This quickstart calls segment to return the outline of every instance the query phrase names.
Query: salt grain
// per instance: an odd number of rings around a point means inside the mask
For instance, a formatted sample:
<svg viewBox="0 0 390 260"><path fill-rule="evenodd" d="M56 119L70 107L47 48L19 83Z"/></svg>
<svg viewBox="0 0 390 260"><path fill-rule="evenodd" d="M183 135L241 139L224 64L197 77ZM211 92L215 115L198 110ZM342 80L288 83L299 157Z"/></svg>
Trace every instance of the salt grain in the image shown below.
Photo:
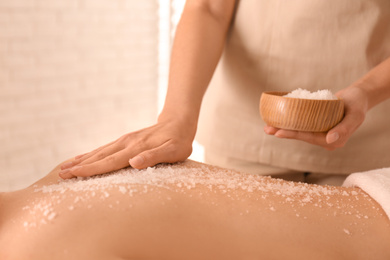
<svg viewBox="0 0 390 260"><path fill-rule="evenodd" d="M127 190L124 186L121 186L120 185L119 190L122 194L124 194L128 191Z"/></svg>
<svg viewBox="0 0 390 260"><path fill-rule="evenodd" d="M47 216L48 215L50 211L47 209L43 212L44 217L45 216Z"/></svg>
<svg viewBox="0 0 390 260"><path fill-rule="evenodd" d="M347 229L344 228L343 230L347 235L351 235L351 232Z"/></svg>
<svg viewBox="0 0 390 260"><path fill-rule="evenodd" d="M192 189L196 189L197 185L202 186L212 192L223 194L232 200L241 198L230 191L244 191L249 195L257 191L261 192L256 199L266 200L273 195L281 198L282 203L289 203L293 206L298 205L302 207L309 204L318 207L340 208L347 209L345 205L337 202L330 203L326 201L336 195L348 196L362 194L356 191L350 192L344 191L342 192L335 188L327 186L301 184L260 176L240 173L232 170L219 169L215 171L207 166L187 161L187 162L170 165L165 164L161 164L154 167L141 170L134 169L130 167L107 174L91 177L62 180L55 184L35 188L35 192L50 193L53 197L56 193L61 194L66 194L58 197L55 201L59 204L60 198L67 196L74 196L73 203L75 204L81 201L88 201L98 193L102 195L97 198L104 200L109 200L110 193L116 191L120 193L124 196L132 196L137 193L146 193L157 187L175 192L181 192L185 193ZM34 208L27 207L23 208L32 212L42 211L48 221L53 220L57 213L54 210L53 202L40 201ZM275 211L276 204L269 206L269 210ZM72 211L75 207L71 205L67 208ZM111 203L106 206L114 208ZM169 201L172 197L164 197ZM300 216L298 211L295 216ZM89 204L87 208L93 207ZM73 191L77 195L72 195ZM356 211L349 207L350 210Z"/></svg>
<svg viewBox="0 0 390 260"><path fill-rule="evenodd" d="M48 215L48 220L52 220L56 217L56 213L55 212L51 212L53 213L50 213L49 217Z"/></svg>
<svg viewBox="0 0 390 260"><path fill-rule="evenodd" d="M337 100L337 97L333 95L331 91L329 90L319 90L315 92L311 92L307 90L299 88L295 90L283 96L286 96L284 97L297 98L306 99L325 100Z"/></svg>

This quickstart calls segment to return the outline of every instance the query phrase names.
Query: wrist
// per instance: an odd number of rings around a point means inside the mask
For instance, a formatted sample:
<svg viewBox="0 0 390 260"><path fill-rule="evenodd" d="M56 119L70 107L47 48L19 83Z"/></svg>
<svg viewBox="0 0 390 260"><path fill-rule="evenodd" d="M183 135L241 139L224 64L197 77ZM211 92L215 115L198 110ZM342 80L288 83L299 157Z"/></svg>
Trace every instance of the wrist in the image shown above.
<svg viewBox="0 0 390 260"><path fill-rule="evenodd" d="M370 106L369 95L366 88L360 83L357 82L352 85L342 90L335 94L340 98L343 99L346 111L345 112L351 112L358 113L356 112L363 114L364 116L371 107Z"/></svg>
<svg viewBox="0 0 390 260"><path fill-rule="evenodd" d="M380 103L385 99L383 91L375 85L375 83L368 81L370 80L362 79L351 86L359 95L362 104L366 110L367 111L369 110Z"/></svg>
<svg viewBox="0 0 390 260"><path fill-rule="evenodd" d="M388 58L379 64L371 70L353 85L354 85L362 91L364 92L367 97L368 101L367 105L369 109L390 98L390 73L389 75L390 67L390 58Z"/></svg>
<svg viewBox="0 0 390 260"><path fill-rule="evenodd" d="M158 118L158 121L181 121L192 124L194 123L196 124L198 120L200 110L200 106L183 102L174 102L174 103L166 101L164 106Z"/></svg>
<svg viewBox="0 0 390 260"><path fill-rule="evenodd" d="M163 110L158 117L157 121L158 123L173 124L177 125L176 127L187 130L185 131L195 136L198 121L198 117L196 114L190 113L186 113L180 109L177 109L173 111L163 109Z"/></svg>

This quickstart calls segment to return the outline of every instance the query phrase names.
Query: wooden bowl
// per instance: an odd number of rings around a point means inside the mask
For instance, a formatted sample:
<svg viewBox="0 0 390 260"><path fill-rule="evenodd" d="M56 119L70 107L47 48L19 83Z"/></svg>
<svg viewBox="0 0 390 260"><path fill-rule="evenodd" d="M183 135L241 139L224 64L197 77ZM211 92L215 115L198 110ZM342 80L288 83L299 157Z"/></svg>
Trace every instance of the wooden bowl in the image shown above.
<svg viewBox="0 0 390 260"><path fill-rule="evenodd" d="M344 103L342 99L332 100L320 100L283 97L288 92L263 92L260 99L260 113L264 121L269 125L277 128L300 131L317 132L327 132L341 121L344 115Z"/></svg>

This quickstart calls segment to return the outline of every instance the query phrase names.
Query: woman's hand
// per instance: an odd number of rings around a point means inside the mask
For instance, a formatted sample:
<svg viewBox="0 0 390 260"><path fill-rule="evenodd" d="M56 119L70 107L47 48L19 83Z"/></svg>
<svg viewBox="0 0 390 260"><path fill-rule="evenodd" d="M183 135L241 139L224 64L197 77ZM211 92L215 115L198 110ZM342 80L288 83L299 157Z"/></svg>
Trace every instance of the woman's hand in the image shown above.
<svg viewBox="0 0 390 260"><path fill-rule="evenodd" d="M303 141L311 144L318 145L326 149L331 151L344 146L350 137L358 128L363 123L368 107L368 98L364 90L356 84L336 93L336 96L343 99L345 108L343 120L333 128L326 133L319 133L295 131L275 128L271 126L265 126L264 131L268 134L279 138L294 139Z"/></svg>
<svg viewBox="0 0 390 260"><path fill-rule="evenodd" d="M62 165L59 174L62 179L67 179L79 176L84 177L106 173L126 167L130 165L134 168L140 169L153 166L159 163L172 163L185 160L189 157L192 151L192 144L195 133L195 128L183 123L167 121L168 122L160 122L150 127L134 132L129 133L114 141L84 155L76 156L74 160Z"/></svg>
<svg viewBox="0 0 390 260"><path fill-rule="evenodd" d="M88 176L100 174L123 168L130 165L135 168L145 168L163 162L171 163L185 160L192 153L192 143L195 135L197 122L202 99L223 51L224 45L236 4L235 0L193 0L187 1L177 28L172 50L167 96L165 102L164 107L157 124L139 131L127 134L115 141L84 155L76 157L74 161L62 165L62 170L59 174L64 179L76 176Z"/></svg>

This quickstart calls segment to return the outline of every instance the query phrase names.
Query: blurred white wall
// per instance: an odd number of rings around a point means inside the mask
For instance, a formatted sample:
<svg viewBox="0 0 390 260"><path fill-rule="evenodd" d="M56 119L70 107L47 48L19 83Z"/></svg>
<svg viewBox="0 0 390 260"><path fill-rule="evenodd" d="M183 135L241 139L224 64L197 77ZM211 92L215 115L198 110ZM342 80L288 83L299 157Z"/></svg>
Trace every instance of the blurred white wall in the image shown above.
<svg viewBox="0 0 390 260"><path fill-rule="evenodd" d="M0 191L8 191L24 187L47 173L60 162L75 155L86 152L115 139L123 134L149 125L155 122L158 110L158 95L159 57L158 53L159 43L159 0L0 0Z"/></svg>

